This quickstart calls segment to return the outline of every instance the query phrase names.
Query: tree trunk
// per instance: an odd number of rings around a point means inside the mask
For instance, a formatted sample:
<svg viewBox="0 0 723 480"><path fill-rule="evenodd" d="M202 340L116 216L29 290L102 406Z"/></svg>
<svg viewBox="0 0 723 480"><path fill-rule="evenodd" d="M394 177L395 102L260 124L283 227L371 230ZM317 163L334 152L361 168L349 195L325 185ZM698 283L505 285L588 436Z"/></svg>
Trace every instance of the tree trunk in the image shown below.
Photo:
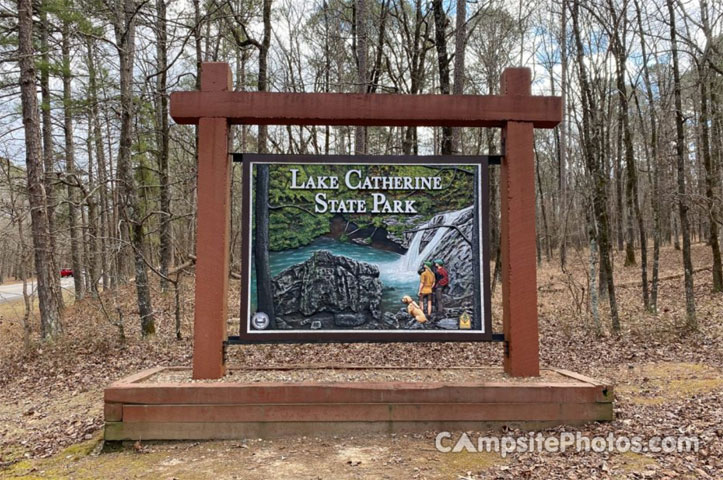
<svg viewBox="0 0 723 480"><path fill-rule="evenodd" d="M690 230L686 192L685 163L685 143L684 122L682 106L681 83L678 57L677 36L673 0L666 0L669 15L671 48L673 63L674 97L675 107L676 145L678 200L679 213L683 247L682 251L684 267L684 276L686 303L687 327L692 330L697 330L697 319L696 319L691 252Z"/></svg>
<svg viewBox="0 0 723 480"><path fill-rule="evenodd" d="M595 332L599 335L602 331L599 313L599 306L598 287L596 284L596 279L598 267L598 248L596 240L596 232L594 220L587 214L589 227L589 284L588 288L590 311L592 316Z"/></svg>
<svg viewBox="0 0 723 480"><path fill-rule="evenodd" d="M156 30L156 42L157 66L158 74L156 78L156 130L157 158L160 186L160 254L161 290L165 292L167 288L166 280L172 260L172 241L169 172L168 158L169 154L168 96L166 91L167 79L167 39L166 0L156 0L156 13L157 17Z"/></svg>
<svg viewBox="0 0 723 480"><path fill-rule="evenodd" d="M551 251L549 229L548 230L547 211L545 206L540 169L540 162L536 151L535 153L535 165L538 195L538 199L540 206L543 225L544 244L546 260L549 263L551 259Z"/></svg>
<svg viewBox="0 0 723 480"><path fill-rule="evenodd" d="M330 37L329 18L329 6L327 0L323 0L323 7L324 33L324 93L330 93L331 55L329 41ZM329 125L324 125L324 154L329 155L331 133Z"/></svg>
<svg viewBox="0 0 723 480"><path fill-rule="evenodd" d="M708 204L708 220L709 224L708 237L708 243L710 244L713 258L712 275L714 293L723 291L723 269L719 239L719 227L716 216L718 202L714 196L719 187L719 163L713 160L710 143L710 132L709 123L711 119L709 102L713 97L713 91L709 100L709 88L710 84L709 69L707 58L702 58L699 67L699 78L701 101L701 116L700 120L702 141L703 159L705 171L705 192ZM702 22L707 42L704 57L710 53L712 36L707 4L705 0L701 0L700 5ZM711 90L716 90L714 86ZM715 105L714 101L710 102Z"/></svg>
<svg viewBox="0 0 723 480"><path fill-rule="evenodd" d="M63 89L64 132L66 172L67 198L69 210L69 225L71 241L71 253L75 296L76 300L82 299L85 291L84 278L85 269L81 249L81 232L78 227L77 188L71 185L79 181L75 171L75 163L73 131L72 94L72 81L70 53L70 31L69 20L64 19L62 26L62 41L61 46L63 66L62 73ZM72 9L71 0L65 0L65 9Z"/></svg>
<svg viewBox="0 0 723 480"><path fill-rule="evenodd" d="M259 165L256 172L255 187L255 234L254 259L256 268L257 288L257 310L265 313L269 316L271 329L276 327L269 258L269 210L268 206L269 184L269 165ZM271 36L271 0L264 0L263 9L264 34L259 49L259 68L258 91L267 91L268 87L267 76L267 59ZM267 128L264 124L259 127L259 153L267 153Z"/></svg>
<svg viewBox="0 0 723 480"><path fill-rule="evenodd" d="M32 304L30 294L28 290L28 285L26 269L24 260L26 259L26 246L24 240L23 218L19 218L17 222L18 226L19 242L19 258L21 259L20 272L20 278L23 284L22 291L24 303L24 312L22 321L23 331L23 342L26 349L30 347L30 341L32 332L29 318L32 311Z"/></svg>
<svg viewBox="0 0 723 480"><path fill-rule="evenodd" d="M567 112L567 92L568 88L567 73L568 64L567 47L567 0L562 0L561 29L560 45L561 67L561 95L563 106L561 122L558 127L559 135L559 185L560 195L559 208L561 213L560 218L565 217L564 222L560 219L559 232L559 257L561 269L565 268L566 264L567 222L568 203L567 198Z"/></svg>
<svg viewBox="0 0 723 480"><path fill-rule="evenodd" d="M499 224L499 204L498 200L499 188L498 178L499 170L495 168L489 170L489 206L490 251L494 253L495 266L492 273L491 290L493 293L497 283L501 278L501 248ZM494 131L490 127L485 129L488 155L495 155L497 151L495 143Z"/></svg>
<svg viewBox="0 0 723 480"><path fill-rule="evenodd" d="M624 265L635 264L633 247L628 243L631 249L626 249L624 241L625 239L623 221L625 217L623 207L622 170L622 117L618 115L617 130L617 136L615 162L614 169L615 187L615 220L617 244L618 251L625 251L626 256ZM628 257L628 253L632 255L632 260Z"/></svg>
<svg viewBox="0 0 723 480"><path fill-rule="evenodd" d="M616 298L612 264L610 256L609 223L607 208L607 173L602 164L602 158L597 154L596 139L599 135L593 135L593 126L596 122L597 108L594 104L592 91L585 64L584 55L584 49L581 38L579 22L579 0L573 0L572 13L573 32L576 46L576 55L577 67L580 84L583 113L583 128L582 132L583 152L586 165L591 177L593 194L593 208L597 226L597 236L600 255L600 275L606 284L613 333L620 333L620 324Z"/></svg>
<svg viewBox="0 0 723 480"><path fill-rule="evenodd" d="M92 127L93 122L91 114L88 112L86 136L86 147L88 154L88 185L86 199L88 206L87 240L88 246L88 254L86 258L88 269L89 278L86 286L95 297L99 293L98 284L100 277L98 269L101 263L101 259L102 253L99 248L98 206L95 193L97 189L96 185L97 178L93 168L97 168L97 164L94 158L94 151Z"/></svg>
<svg viewBox="0 0 723 480"><path fill-rule="evenodd" d="M57 200L55 192L55 182L54 147L53 143L51 110L49 40L47 8L45 1L40 1L39 10L40 23L38 23L41 49L40 55L42 64L40 70L42 125L44 179L43 184L45 191L45 196L49 241L49 257L50 267L53 273L50 280L60 311L65 307L59 280L59 266L57 258L55 210L57 206Z"/></svg>
<svg viewBox="0 0 723 480"><path fill-rule="evenodd" d="M443 4L443 0L432 0L432 6L434 15L435 31L435 46L437 54L440 84L440 93L446 95L450 94L450 80L449 61L447 49L446 30L448 21ZM452 127L442 127L441 152L442 155L448 155L453 153L452 136Z"/></svg>
<svg viewBox="0 0 723 480"><path fill-rule="evenodd" d="M146 265L144 257L144 232L139 201L134 178L131 151L133 142L132 129L134 106L132 87L135 46L136 5L134 0L125 0L117 5L114 25L120 62L120 94L121 122L117 168L119 186L118 190L121 215L128 228L128 233L133 251L136 289L142 336L155 334L155 324Z"/></svg>
<svg viewBox="0 0 723 480"><path fill-rule="evenodd" d="M268 54L271 38L271 6L272 0L263 0L263 37L259 49L259 62L258 87L258 91L263 92L268 90ZM259 153L267 153L268 149L267 144L268 130L266 125L258 125L258 149Z"/></svg>
<svg viewBox="0 0 723 480"><path fill-rule="evenodd" d="M367 92L368 78L367 66L368 46L368 9L367 0L355 0L355 10L354 29L356 33L356 48L357 78L357 93L364 94ZM367 151L366 138L366 130L364 126L355 126L355 154L365 154Z"/></svg>
<svg viewBox="0 0 723 480"><path fill-rule="evenodd" d="M88 93L90 109L91 124L88 129L92 129L92 134L97 165L97 175L99 184L100 210L100 262L102 278L102 284L104 289L110 288L111 284L110 259L109 239L112 238L112 228L109 217L108 185L107 172L98 105L98 89L95 62L94 40L87 38L87 47L88 87Z"/></svg>
<svg viewBox="0 0 723 480"><path fill-rule="evenodd" d="M383 72L382 63L384 59L384 46L386 35L386 30L388 11L388 0L382 0L380 8L381 10L379 20L377 24L379 30L377 40L377 47L374 62L372 66L371 71L368 75L368 86L365 92L368 93L376 93L379 86L380 80Z"/></svg>
<svg viewBox="0 0 723 480"><path fill-rule="evenodd" d="M467 0L456 0L456 21L455 44L454 73L454 80L452 93L455 95L462 95L464 91L465 61L466 33L466 4ZM464 154L463 141L463 131L462 127L455 127L452 131L452 140L451 151L457 154Z"/></svg>
<svg viewBox="0 0 723 480"><path fill-rule="evenodd" d="M654 98L648 65L647 47L645 41L639 2L635 0L636 16L643 60L643 76L649 108L650 108L649 116L651 124L651 131L650 136L651 154L654 164L652 186L652 200L653 220L654 224L652 282L650 296L650 309L657 314L657 306L659 271L659 263L661 232L660 217L659 167L658 150L658 141L657 122L655 108Z"/></svg>
<svg viewBox="0 0 723 480"><path fill-rule="evenodd" d="M405 49L408 55L408 59L410 67L410 86L409 93L413 95L419 93L422 87L425 69L426 51L424 47L424 40L427 34L427 24L422 9L422 4L421 0L415 0L413 31L410 36L409 29L404 29L407 46ZM404 138L402 142L402 150L405 155L418 154L417 127L411 126L405 129ZM406 25L407 17L406 8L399 8L400 14Z"/></svg>
<svg viewBox="0 0 723 480"><path fill-rule="evenodd" d="M627 228L628 233L625 265L635 265L635 256L633 247L634 239L633 216L637 220L641 253L641 279L643 302L646 309L650 310L650 303L647 276L647 241L644 223L638 195L638 187L637 170L635 162L629 114L629 104L625 79L625 73L627 55L623 38L619 33L618 29L613 29L613 49L616 62L616 80L623 133L624 154L626 167L626 198L628 210ZM624 23L627 13L624 9L619 16L616 12L611 0L609 0L608 4L612 18ZM617 25L619 21L613 21ZM626 28L622 27L624 33Z"/></svg>
<svg viewBox="0 0 723 480"><path fill-rule="evenodd" d="M254 257L256 269L257 295L257 311L266 313L269 317L271 322L269 328L275 328L275 313L273 299L273 291L269 263L269 206L268 202L269 186L269 165L259 165L256 167L255 194L255 236Z"/></svg>
<svg viewBox="0 0 723 480"><path fill-rule="evenodd" d="M91 242L89 238L88 217L90 209L83 208L81 203L79 219L80 220L79 235L82 247L82 268L81 272L83 277L84 293L86 293L92 283L90 275L91 265L92 261L90 255L90 249Z"/></svg>
<svg viewBox="0 0 723 480"><path fill-rule="evenodd" d="M709 133L709 104L707 67L703 66L700 76L701 114L700 120L702 141L702 154L705 171L705 192L708 203L707 209L709 222L708 241L711 247L713 259L712 275L713 279L713 292L723 292L723 271L721 263L721 251L718 237L719 231L717 220L715 215L717 202L715 196L718 180L718 172L714 165L711 154Z"/></svg>
<svg viewBox="0 0 723 480"><path fill-rule="evenodd" d="M43 166L41 156L41 137L35 81L36 76L32 36L32 0L18 0L18 47L21 96L26 154L26 166L28 197L31 214L31 226L33 241L39 305L42 335L44 339L55 339L61 335L62 327L57 296L53 288L52 277L56 276L52 263L50 235L48 223L47 206L44 188Z"/></svg>

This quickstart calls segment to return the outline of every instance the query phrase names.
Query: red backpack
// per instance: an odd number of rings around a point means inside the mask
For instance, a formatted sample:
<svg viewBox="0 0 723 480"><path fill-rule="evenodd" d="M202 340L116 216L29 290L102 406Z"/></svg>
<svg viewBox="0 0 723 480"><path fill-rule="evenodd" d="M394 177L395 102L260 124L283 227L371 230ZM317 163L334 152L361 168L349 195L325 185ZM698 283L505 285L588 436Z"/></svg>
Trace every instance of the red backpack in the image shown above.
<svg viewBox="0 0 723 480"><path fill-rule="evenodd" d="M438 266L436 270L439 277L440 277L437 282L438 286L442 286L443 287L448 285L449 283L449 278L448 271L442 266Z"/></svg>

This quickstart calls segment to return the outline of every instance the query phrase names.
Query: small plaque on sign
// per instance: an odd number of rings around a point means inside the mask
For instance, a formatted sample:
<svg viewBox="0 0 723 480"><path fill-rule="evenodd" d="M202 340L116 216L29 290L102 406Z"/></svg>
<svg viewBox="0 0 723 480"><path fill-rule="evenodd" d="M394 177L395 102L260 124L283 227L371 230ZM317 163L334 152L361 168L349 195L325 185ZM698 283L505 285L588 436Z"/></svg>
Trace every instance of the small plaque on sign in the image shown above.
<svg viewBox="0 0 723 480"><path fill-rule="evenodd" d="M471 327L471 319L468 313L464 312L460 317L459 322L459 328L462 329L470 329Z"/></svg>
<svg viewBox="0 0 723 480"><path fill-rule="evenodd" d="M261 312L256 312L251 319L251 323L254 329L259 330L264 330L269 326L270 322L269 316L265 313Z"/></svg>

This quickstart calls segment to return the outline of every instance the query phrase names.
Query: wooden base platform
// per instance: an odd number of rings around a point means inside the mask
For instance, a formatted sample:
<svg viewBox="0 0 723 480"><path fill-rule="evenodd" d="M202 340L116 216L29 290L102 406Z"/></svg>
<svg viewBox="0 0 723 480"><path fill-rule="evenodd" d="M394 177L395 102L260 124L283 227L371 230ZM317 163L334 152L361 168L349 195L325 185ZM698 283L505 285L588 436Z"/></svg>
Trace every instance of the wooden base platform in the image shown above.
<svg viewBox="0 0 723 480"><path fill-rule="evenodd" d="M613 387L575 373L556 369L547 369L565 381L555 382L525 379L518 380L463 382L346 382L326 383L303 381L297 382L169 381L162 381L163 372L182 372L188 369L159 367L141 372L114 383L105 390L105 440L152 440L264 438L288 435L301 435L442 430L478 430L502 424L537 428L561 424L578 424L596 421L608 421L613 419ZM362 367L342 367L349 370Z"/></svg>

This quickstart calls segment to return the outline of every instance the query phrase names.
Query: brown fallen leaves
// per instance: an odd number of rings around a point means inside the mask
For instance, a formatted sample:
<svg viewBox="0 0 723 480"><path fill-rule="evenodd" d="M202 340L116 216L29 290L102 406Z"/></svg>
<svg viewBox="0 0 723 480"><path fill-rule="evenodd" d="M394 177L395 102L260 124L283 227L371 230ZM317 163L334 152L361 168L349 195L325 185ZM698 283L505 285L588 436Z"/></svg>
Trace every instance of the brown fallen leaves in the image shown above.
<svg viewBox="0 0 723 480"><path fill-rule="evenodd" d="M687 434L700 437L702 449L699 453L664 454L631 454L580 452L516 454L503 461L498 456L449 459L432 452L428 463L394 450L401 445L383 436L348 441L384 445L390 454L380 460L394 474L389 478L621 478L721 478L723 466L723 295L711 293L710 271L703 270L695 275L695 289L700 328L697 333L684 330L685 309L681 277L661 282L658 316L643 310L639 285L618 289L623 330L618 338L608 334L605 302L600 303L603 336L596 336L587 308L587 255L582 252L571 254L567 276L554 264L544 264L538 273L541 361L543 365L568 369L616 383L616 421L579 427L560 427L544 432L579 431L592 436L625 435L646 437ZM161 365L190 365L193 309L193 279L186 277L183 283L183 341L174 340L173 295L154 291L158 333L152 340L142 340L132 286L121 288L114 297L123 314L127 340L119 341L117 328L106 319L96 299L87 299L69 307L65 315L66 337L50 345L36 340L28 351L23 346L19 323L5 318L0 327L0 468L24 457L48 457L68 446L88 439L102 427L102 389L114 380L149 367ZM376 344L285 345L234 347L227 352L230 365L256 366L323 363L427 367L501 365L502 348L498 343L418 344ZM666 248L661 257L661 278L680 272L680 253ZM623 268L621 258L616 258L615 272L618 283L632 283L640 276L638 267ZM320 442L297 461L323 462L327 451L335 447ZM433 449L433 435L410 437L404 448ZM695 269L710 263L710 251L704 244L693 247ZM287 442L288 451L275 442L267 446L276 457L292 454L298 442ZM238 311L239 282L233 281L229 312ZM495 291L494 301L495 329L500 332L500 290ZM108 312L116 311L110 292L102 296ZM138 442L132 446L135 452L146 451L147 446ZM509 430L505 434L521 437L528 432ZM366 460L350 471L368 467ZM358 457L345 457L352 462Z"/></svg>

